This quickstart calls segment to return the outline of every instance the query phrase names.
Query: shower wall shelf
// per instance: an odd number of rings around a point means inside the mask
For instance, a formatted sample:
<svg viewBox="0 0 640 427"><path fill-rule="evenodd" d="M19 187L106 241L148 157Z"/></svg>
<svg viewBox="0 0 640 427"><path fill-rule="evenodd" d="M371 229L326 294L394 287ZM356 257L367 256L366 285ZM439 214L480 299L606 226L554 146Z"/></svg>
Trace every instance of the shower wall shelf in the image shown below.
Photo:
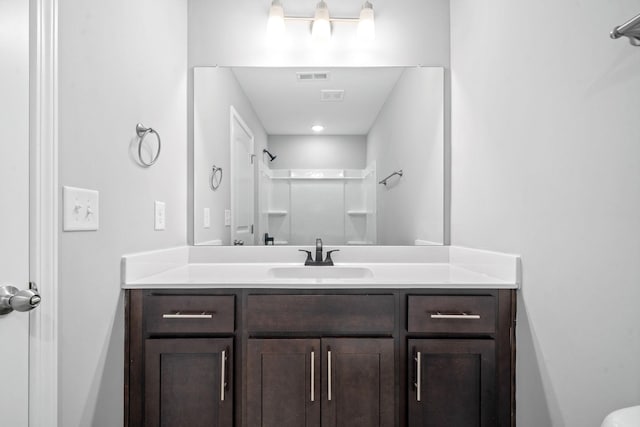
<svg viewBox="0 0 640 427"><path fill-rule="evenodd" d="M288 211L286 210L270 210L266 212L268 214L266 215L275 216L284 216L288 214Z"/></svg>

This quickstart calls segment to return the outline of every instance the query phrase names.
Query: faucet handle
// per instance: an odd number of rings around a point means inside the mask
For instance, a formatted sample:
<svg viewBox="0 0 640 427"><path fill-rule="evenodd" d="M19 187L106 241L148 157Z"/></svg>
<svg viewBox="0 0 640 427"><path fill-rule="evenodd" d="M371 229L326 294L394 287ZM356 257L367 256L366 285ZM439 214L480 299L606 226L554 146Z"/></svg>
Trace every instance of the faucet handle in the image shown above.
<svg viewBox="0 0 640 427"><path fill-rule="evenodd" d="M328 264L333 265L333 261L331 257L331 253L335 252L340 251L339 249L335 249L333 250L327 251L325 262L326 263L330 263Z"/></svg>
<svg viewBox="0 0 640 427"><path fill-rule="evenodd" d="M307 257L305 261L305 265L309 265L313 264L313 260L312 258L311 251L306 250L302 249L298 249L298 251L305 252L307 255Z"/></svg>

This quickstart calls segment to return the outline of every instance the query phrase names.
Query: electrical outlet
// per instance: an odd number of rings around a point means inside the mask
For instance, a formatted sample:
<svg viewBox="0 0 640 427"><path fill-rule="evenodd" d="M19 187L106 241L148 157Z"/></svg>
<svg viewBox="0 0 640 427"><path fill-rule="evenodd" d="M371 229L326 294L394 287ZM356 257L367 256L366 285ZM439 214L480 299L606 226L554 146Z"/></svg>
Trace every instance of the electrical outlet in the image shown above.
<svg viewBox="0 0 640 427"><path fill-rule="evenodd" d="M74 187L63 186L63 231L95 231L99 229L99 192L95 190L82 189Z"/></svg>
<svg viewBox="0 0 640 427"><path fill-rule="evenodd" d="M224 225L226 226L230 226L231 224L231 210L229 209L225 209L224 214Z"/></svg>
<svg viewBox="0 0 640 427"><path fill-rule="evenodd" d="M210 228L211 223L210 212L210 208L204 208L203 217L203 227L206 228Z"/></svg>
<svg viewBox="0 0 640 427"><path fill-rule="evenodd" d="M164 202L159 201L155 201L154 206L154 215L155 219L154 230L165 230L166 226L166 206Z"/></svg>

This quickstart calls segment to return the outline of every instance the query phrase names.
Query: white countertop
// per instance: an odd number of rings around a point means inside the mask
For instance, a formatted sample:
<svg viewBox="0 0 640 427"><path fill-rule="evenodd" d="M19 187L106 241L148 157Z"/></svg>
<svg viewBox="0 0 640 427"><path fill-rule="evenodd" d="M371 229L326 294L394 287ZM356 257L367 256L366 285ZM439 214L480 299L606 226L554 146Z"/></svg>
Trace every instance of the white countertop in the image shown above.
<svg viewBox="0 0 640 427"><path fill-rule="evenodd" d="M276 262L300 258L297 247L285 247L276 252L273 247L255 247L245 250L234 247L192 247L181 247L124 256L122 262L122 285L123 289L217 288L325 289L454 288L465 289L517 289L519 285L520 260L518 256L451 246L427 247L378 247L344 248L344 253L339 253L342 259L355 262L336 262L334 266L304 267L302 261L290 262ZM389 255L384 260L380 255L383 250ZM367 262L368 257L376 262ZM266 259L270 262L257 262Z"/></svg>

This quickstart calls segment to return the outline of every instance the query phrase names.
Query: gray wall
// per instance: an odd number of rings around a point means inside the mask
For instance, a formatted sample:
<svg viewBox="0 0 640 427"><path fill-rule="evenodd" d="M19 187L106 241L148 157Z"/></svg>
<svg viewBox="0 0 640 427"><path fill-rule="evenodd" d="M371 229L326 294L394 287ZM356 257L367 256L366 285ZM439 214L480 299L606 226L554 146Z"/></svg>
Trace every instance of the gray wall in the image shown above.
<svg viewBox="0 0 640 427"><path fill-rule="evenodd" d="M226 245L230 244L230 227L224 225L224 209L230 209L230 107L233 106L254 134L254 149L259 162L262 158L262 151L267 142L267 136L252 107L230 69L218 67L194 68L194 85L197 89L194 93L193 129L194 139L193 151L194 183L193 183L195 203L194 230L194 242L205 243L219 238ZM219 189L213 192L208 185L212 164L223 168L223 178ZM209 208L211 216L211 228L204 228L203 217L204 208Z"/></svg>
<svg viewBox="0 0 640 427"><path fill-rule="evenodd" d="M523 287L518 300L517 419L518 427L565 426L599 426L605 414L614 409L640 403L640 173L640 96L640 51L625 40L610 40L609 31L638 13L638 0L562 2L554 1L452 0L452 152L452 244L523 254Z"/></svg>
<svg viewBox="0 0 640 427"><path fill-rule="evenodd" d="M444 168L443 155L444 147L443 68L408 68L403 73L377 118L368 135L367 164L375 160L378 181L396 171L403 170L403 177L391 177L387 186L377 184L377 238L379 244L392 245L412 245L416 239L439 243L444 243Z"/></svg>
<svg viewBox="0 0 640 427"><path fill-rule="evenodd" d="M367 145L366 136L358 135L268 135L268 148L272 154L277 155L276 159L268 164L271 169L364 169L366 165L366 157ZM267 162L268 157L265 153L264 158Z"/></svg>
<svg viewBox="0 0 640 427"><path fill-rule="evenodd" d="M59 308L60 318L59 367L60 427L111 427L123 424L123 366L124 324L123 295L120 289L120 257L127 253L186 244L187 145L186 140L187 25L187 3L183 0L59 0L59 144L60 184L94 189L100 191L100 230L96 232L59 232ZM135 127L138 122L156 128L162 137L162 153L156 165L147 169L138 166L130 154L131 144L135 142ZM153 211L155 199L166 203L166 231L154 231Z"/></svg>

